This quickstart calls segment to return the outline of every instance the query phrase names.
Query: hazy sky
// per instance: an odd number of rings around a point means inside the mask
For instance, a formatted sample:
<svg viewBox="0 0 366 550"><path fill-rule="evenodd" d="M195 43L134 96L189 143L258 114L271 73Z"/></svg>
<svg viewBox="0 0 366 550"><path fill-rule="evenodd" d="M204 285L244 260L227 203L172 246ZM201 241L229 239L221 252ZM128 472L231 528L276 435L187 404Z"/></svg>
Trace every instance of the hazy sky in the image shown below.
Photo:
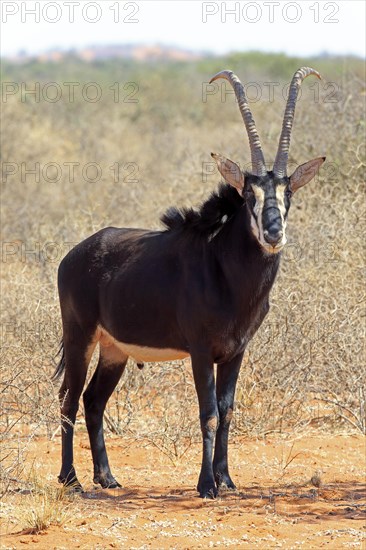
<svg viewBox="0 0 366 550"><path fill-rule="evenodd" d="M258 50L278 52L304 56L326 52L337 54L356 54L365 57L365 2L361 0L338 0L334 2L309 0L300 0L293 2L285 0L232 1L202 2L196 0L174 1L137 0L133 2L101 0L94 2L88 0L68 1L59 0L55 1L11 1L1 0L1 55L11 55L22 49L35 53L56 47L64 49L94 44L129 43L160 43L216 52Z"/></svg>

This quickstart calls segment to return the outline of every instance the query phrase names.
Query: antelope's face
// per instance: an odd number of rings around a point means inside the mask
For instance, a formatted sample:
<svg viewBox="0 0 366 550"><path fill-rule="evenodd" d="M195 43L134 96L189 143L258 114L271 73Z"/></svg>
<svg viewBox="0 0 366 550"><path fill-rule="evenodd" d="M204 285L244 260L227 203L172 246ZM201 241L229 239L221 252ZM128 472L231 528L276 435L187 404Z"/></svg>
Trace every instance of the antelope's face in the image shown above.
<svg viewBox="0 0 366 550"><path fill-rule="evenodd" d="M245 200L249 212L252 232L260 245L267 253L272 254L280 252L286 243L286 222L292 193L289 178L278 178L274 177L273 173L269 172L266 176L259 177L251 175L245 176L245 182L242 194Z"/></svg>
<svg viewBox="0 0 366 550"><path fill-rule="evenodd" d="M286 222L292 194L310 181L314 177L325 160L325 157L320 157L307 162L297 167L291 176L278 176L272 171L260 176L249 174L244 174L236 163L220 155L212 153L212 156L216 162L220 172L228 184L236 188L240 195L244 197L250 217L251 229L260 246L266 253L273 254L280 252L286 243Z"/></svg>

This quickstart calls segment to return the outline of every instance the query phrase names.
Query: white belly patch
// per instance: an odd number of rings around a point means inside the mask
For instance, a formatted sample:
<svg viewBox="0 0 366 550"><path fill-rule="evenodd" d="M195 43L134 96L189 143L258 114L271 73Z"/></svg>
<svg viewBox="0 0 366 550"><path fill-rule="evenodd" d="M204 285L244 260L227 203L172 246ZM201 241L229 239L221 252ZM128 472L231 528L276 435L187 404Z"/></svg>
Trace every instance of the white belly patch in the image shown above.
<svg viewBox="0 0 366 550"><path fill-rule="evenodd" d="M116 346L125 356L129 356L138 362L153 362L170 361L183 359L189 356L189 353L186 351L168 348L155 348L126 343L118 341L103 328L99 326L97 337L101 346L103 347Z"/></svg>

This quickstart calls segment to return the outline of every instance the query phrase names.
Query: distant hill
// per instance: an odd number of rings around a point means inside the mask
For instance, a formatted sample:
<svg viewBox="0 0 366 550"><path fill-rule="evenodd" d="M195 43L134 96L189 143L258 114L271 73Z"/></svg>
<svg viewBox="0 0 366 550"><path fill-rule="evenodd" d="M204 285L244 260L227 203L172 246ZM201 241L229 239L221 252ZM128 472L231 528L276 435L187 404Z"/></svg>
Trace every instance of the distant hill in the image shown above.
<svg viewBox="0 0 366 550"><path fill-rule="evenodd" d="M10 61L17 63L22 63L34 60L41 62L59 62L71 56L77 58L87 61L114 59L128 59L142 61L195 61L214 56L210 52L193 51L178 47L159 44L115 44L113 45L93 45L81 48L75 48L68 50L54 49L38 54L29 54L25 51L21 51L15 55L5 57Z"/></svg>

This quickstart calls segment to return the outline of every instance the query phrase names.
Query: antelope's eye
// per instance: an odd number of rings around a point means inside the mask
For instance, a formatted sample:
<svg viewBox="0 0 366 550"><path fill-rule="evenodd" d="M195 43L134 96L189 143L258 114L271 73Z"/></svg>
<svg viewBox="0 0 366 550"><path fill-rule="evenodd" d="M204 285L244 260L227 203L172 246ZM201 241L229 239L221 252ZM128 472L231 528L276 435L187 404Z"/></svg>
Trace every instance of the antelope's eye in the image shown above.
<svg viewBox="0 0 366 550"><path fill-rule="evenodd" d="M255 199L254 192L250 189L246 189L243 194L245 200L249 207L253 208L255 203Z"/></svg>
<svg viewBox="0 0 366 550"><path fill-rule="evenodd" d="M285 195L288 199L292 199L291 198L293 194L293 193L289 187L285 190Z"/></svg>

